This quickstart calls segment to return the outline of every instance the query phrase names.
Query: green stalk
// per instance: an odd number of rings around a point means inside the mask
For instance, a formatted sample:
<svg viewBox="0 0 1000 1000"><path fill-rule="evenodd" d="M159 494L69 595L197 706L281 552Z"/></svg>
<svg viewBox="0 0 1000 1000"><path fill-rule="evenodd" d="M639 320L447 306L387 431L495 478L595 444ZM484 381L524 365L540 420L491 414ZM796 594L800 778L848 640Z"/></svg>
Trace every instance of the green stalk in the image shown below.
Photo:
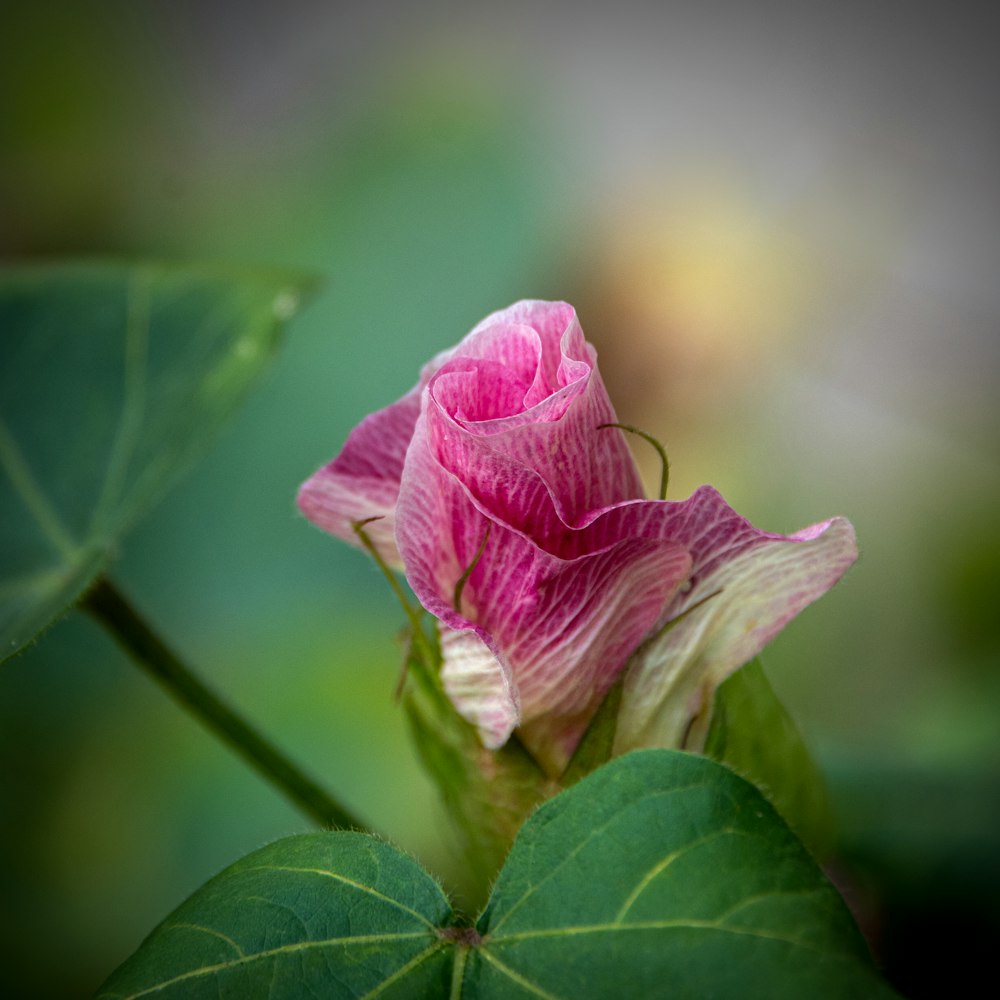
<svg viewBox="0 0 1000 1000"><path fill-rule="evenodd" d="M108 630L117 643L184 708L197 718L206 728L234 750L262 776L272 783L296 806L324 827L365 830L365 826L239 716L195 676L152 630L109 579L101 577L80 602L80 606Z"/></svg>

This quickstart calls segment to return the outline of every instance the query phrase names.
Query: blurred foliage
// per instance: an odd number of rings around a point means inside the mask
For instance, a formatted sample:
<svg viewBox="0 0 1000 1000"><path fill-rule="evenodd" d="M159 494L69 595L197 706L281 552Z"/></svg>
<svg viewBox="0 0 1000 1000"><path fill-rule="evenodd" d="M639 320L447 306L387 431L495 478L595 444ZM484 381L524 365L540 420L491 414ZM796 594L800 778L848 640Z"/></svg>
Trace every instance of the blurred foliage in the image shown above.
<svg viewBox="0 0 1000 1000"><path fill-rule="evenodd" d="M94 582L126 531L211 444L216 433L254 385L276 351L281 325L297 311L304 288L302 280L286 274L230 274L202 269L81 264L6 268L0 275L0 326L7 363L0 377L0 502L5 512L0 535L0 660L13 655L70 605Z"/></svg>
<svg viewBox="0 0 1000 1000"><path fill-rule="evenodd" d="M711 722L705 741L704 754L723 763L757 786L814 856L822 862L832 854L835 837L834 823L826 784L795 723L775 694L759 659L754 659L727 679L716 691Z"/></svg>

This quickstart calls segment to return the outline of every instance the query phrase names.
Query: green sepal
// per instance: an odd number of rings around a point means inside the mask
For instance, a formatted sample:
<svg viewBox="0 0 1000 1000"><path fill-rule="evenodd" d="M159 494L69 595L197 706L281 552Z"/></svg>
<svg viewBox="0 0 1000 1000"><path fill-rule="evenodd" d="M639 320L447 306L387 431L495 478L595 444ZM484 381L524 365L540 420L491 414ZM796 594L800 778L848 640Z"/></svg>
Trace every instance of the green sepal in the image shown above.
<svg viewBox="0 0 1000 1000"><path fill-rule="evenodd" d="M560 779L561 787L568 788L610 760L612 755L618 715L623 689L623 677L620 677L608 692L595 713Z"/></svg>
<svg viewBox="0 0 1000 1000"><path fill-rule="evenodd" d="M795 723L771 687L760 661L755 659L736 672L717 689L713 706L713 713L704 749L706 755L727 765L757 786L819 860L826 858L832 849L834 834L833 815L826 784Z"/></svg>
<svg viewBox="0 0 1000 1000"><path fill-rule="evenodd" d="M420 761L435 782L458 837L470 879L464 887L470 907L481 906L524 820L539 803L558 790L515 736L498 750L485 749L474 727L459 715L443 688L440 679L441 657L438 643L422 632L408 643L406 677L402 700Z"/></svg>

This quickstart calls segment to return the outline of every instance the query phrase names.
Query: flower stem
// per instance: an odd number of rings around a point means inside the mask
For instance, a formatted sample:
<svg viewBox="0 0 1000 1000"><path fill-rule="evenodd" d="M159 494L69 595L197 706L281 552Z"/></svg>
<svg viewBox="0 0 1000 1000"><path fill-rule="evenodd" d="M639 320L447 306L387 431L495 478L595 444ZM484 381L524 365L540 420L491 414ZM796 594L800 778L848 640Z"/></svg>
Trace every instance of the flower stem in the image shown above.
<svg viewBox="0 0 1000 1000"><path fill-rule="evenodd" d="M295 805L325 827L365 829L365 825L361 823L230 708L195 676L152 630L109 579L102 576L81 601L81 607L107 629L119 645L182 706L275 786Z"/></svg>

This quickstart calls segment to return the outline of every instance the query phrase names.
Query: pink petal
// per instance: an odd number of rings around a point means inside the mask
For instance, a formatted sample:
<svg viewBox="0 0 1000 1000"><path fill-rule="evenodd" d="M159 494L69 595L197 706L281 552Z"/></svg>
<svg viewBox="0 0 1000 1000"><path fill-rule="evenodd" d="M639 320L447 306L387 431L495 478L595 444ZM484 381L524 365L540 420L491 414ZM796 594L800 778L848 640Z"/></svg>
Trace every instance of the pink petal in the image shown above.
<svg viewBox="0 0 1000 1000"><path fill-rule="evenodd" d="M654 523L645 508L660 505L641 501L605 512L619 523L617 532L603 547L566 557L543 549L527 534L501 521L471 494L471 489L437 461L428 444L426 412L418 421L401 485L397 521L397 539L411 587L426 608L452 629L467 631L474 621L484 647L493 651L501 667L492 673L510 677L513 695L497 694L500 686L478 685L470 694L450 689L458 710L471 721L505 712L507 700L519 701L522 728L544 716L546 724L522 729L532 748L555 773L564 765L583 724L596 707L635 648L660 617L665 604L691 569L689 556L682 547L648 530ZM454 586L481 547L488 528L489 537L463 591L461 610L453 606ZM481 648L476 677L488 676L492 671ZM589 525L576 534L596 534ZM571 536L572 530L563 523L562 532ZM483 731L484 741L495 736Z"/></svg>
<svg viewBox="0 0 1000 1000"><path fill-rule="evenodd" d="M352 527L353 522L379 517L364 528L384 560L390 565L400 567L402 563L395 542L395 510L405 456L420 409L420 393L415 389L395 403L366 417L350 434L340 454L326 466L320 469L300 487L297 502L302 513L317 526L353 545L361 547L361 542Z"/></svg>
<svg viewBox="0 0 1000 1000"><path fill-rule="evenodd" d="M559 372L562 360L561 346L563 335L569 330L579 325L574 308L567 303L536 300L523 300L489 315L476 325L459 346L464 349L471 342L481 343L484 331L494 331L493 335L503 339L511 329L519 328L529 332L539 343L541 350L531 390L525 400L525 408L529 408L555 391L560 387Z"/></svg>
<svg viewBox="0 0 1000 1000"><path fill-rule="evenodd" d="M704 486L688 500L671 506L669 536L685 545L692 552L693 564L688 588L671 602L663 621L673 620L703 599L708 599L644 650L627 670L614 753L652 746L699 748L705 736L714 689L728 676L759 653L790 619L832 587L858 556L854 530L844 518L833 518L787 537L757 530L728 506L715 490Z"/></svg>
<svg viewBox="0 0 1000 1000"><path fill-rule="evenodd" d="M398 567L402 564L394 541L396 500L405 456L421 406L421 393L438 371L456 358L455 373L473 372L467 383L451 380L457 419L488 434L496 431L495 418L515 424L559 417L558 408L567 406L567 395L581 388L594 396L588 423L614 422L614 414L593 364L593 351L585 342L573 309L565 303L524 301L488 316L455 347L442 352L424 366L417 386L395 403L367 417L351 432L340 454L301 486L297 502L304 515L319 527L357 547L360 543L351 522L379 517L364 529L388 564ZM608 430L600 466L588 472L571 505L574 509L604 505L629 496L641 496L641 484L627 448L617 431ZM493 382L475 375L475 367L460 359L489 362ZM568 384L571 388L538 412L523 413ZM562 356L564 341L569 355Z"/></svg>
<svg viewBox="0 0 1000 1000"><path fill-rule="evenodd" d="M645 495L635 464L621 431L597 428L617 419L596 367L593 350L586 344L574 311L561 303L521 303L484 321L455 350L427 382L428 432L438 461L468 484L479 502L510 524L525 523L525 511L532 514L532 536L561 531L560 522L574 526L601 508ZM529 331L509 318L532 315L536 328ZM517 391L531 380L518 409L513 378L518 377ZM497 376L499 362L510 368L507 378ZM551 499L541 503L537 490L549 493Z"/></svg>

